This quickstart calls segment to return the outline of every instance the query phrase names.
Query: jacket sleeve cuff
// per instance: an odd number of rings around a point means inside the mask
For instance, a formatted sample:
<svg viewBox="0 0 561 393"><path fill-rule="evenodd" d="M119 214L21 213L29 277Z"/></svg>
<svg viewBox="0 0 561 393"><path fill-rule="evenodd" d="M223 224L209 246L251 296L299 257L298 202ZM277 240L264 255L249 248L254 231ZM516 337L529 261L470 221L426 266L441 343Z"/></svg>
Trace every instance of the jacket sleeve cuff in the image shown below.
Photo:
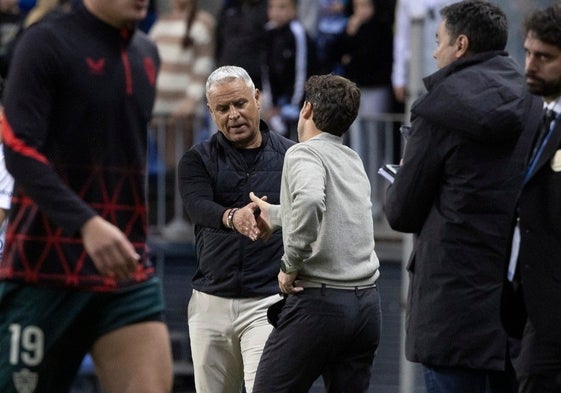
<svg viewBox="0 0 561 393"><path fill-rule="evenodd" d="M269 210L269 217L272 227L273 225L273 230L277 229L282 226L281 206L279 205L270 205Z"/></svg>
<svg viewBox="0 0 561 393"><path fill-rule="evenodd" d="M289 274L290 273L296 272L300 269L297 266L291 265L283 258L281 261L280 270L285 273Z"/></svg>

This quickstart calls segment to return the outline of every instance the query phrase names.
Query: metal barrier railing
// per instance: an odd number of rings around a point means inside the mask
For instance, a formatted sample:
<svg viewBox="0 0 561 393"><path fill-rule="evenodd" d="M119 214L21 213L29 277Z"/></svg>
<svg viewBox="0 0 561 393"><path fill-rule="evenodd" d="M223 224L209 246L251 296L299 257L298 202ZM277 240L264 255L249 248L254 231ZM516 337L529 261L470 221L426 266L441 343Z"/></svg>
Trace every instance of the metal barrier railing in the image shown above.
<svg viewBox="0 0 561 393"><path fill-rule="evenodd" d="M178 189L176 172L178 163L182 156L193 144L206 138L207 132L207 119L203 114L190 119L176 119L170 116L155 114L151 122L149 132L148 157L148 171L149 177L148 190L150 210L156 210L149 215L149 234L156 236L161 236L167 240L193 242L193 230L184 213L180 194Z"/></svg>

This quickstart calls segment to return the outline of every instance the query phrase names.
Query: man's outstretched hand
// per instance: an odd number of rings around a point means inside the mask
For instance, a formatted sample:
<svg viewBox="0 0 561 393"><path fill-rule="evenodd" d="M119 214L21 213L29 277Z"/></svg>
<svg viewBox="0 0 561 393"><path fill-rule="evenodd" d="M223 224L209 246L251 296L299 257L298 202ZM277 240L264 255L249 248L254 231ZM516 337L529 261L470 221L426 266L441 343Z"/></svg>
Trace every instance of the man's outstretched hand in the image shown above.
<svg viewBox="0 0 561 393"><path fill-rule="evenodd" d="M270 204L266 201L267 197L258 198L252 191L249 195L255 206L256 221L259 232L259 238L266 240L270 237L273 231L272 226L270 222L269 212L269 208Z"/></svg>

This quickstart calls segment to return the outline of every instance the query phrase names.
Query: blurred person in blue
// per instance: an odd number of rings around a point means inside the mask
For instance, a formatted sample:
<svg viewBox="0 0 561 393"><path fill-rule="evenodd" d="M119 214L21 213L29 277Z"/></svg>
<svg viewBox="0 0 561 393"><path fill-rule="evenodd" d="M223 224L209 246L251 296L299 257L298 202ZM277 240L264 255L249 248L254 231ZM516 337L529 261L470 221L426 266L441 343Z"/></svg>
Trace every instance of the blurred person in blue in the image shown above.
<svg viewBox="0 0 561 393"><path fill-rule="evenodd" d="M139 29L148 34L158 19L158 0L149 0L148 8L146 16L143 20L139 22L138 27ZM77 0L72 0L75 1Z"/></svg>
<svg viewBox="0 0 561 393"><path fill-rule="evenodd" d="M316 32L314 41L316 46L318 68L317 72L321 74L332 73L341 74L341 68L340 60L334 52L334 46L340 36L344 34L348 19L349 0L318 0L317 11L317 21Z"/></svg>
<svg viewBox="0 0 561 393"><path fill-rule="evenodd" d="M549 393L561 391L561 311L558 306L561 300L561 226L558 219L561 214L561 4L557 3L535 11L528 15L524 23L526 33L524 42L526 83L530 93L542 98L539 105L528 120L537 131L528 160L521 193L518 202L507 281L504 288L503 305L503 322L511 335L522 338L520 354L514 364L520 386L520 393Z"/></svg>
<svg viewBox="0 0 561 393"><path fill-rule="evenodd" d="M246 393L251 393L257 368L265 342L272 328L267 321L267 308L279 300L276 278L282 252L282 233L276 233L267 241L256 239L255 219L249 195L251 189L268 196L273 203L278 203L282 168L285 152L294 142L270 130L265 122L260 119L261 95L245 69L235 66L222 66L212 72L206 81L206 95L209 112L218 130L209 140L196 145L184 154L178 165L178 182L185 212L194 226L197 257L197 269L192 279L193 290L188 306L188 323L196 389L198 393L239 392L245 384Z"/></svg>
<svg viewBox="0 0 561 393"><path fill-rule="evenodd" d="M523 77L516 62L504 51L507 40L507 18L501 9L487 1L469 0L452 4L440 10L441 20L437 32L437 47L434 54L439 70L424 79L427 92L413 104L411 116L412 124L401 167L387 192L385 210L389 225L397 231L414 233L416 237L407 268L410 280L407 308L406 339L405 347L407 360L422 363L427 391L440 393L473 392L517 392L517 386L510 358L516 354L517 343L510 341L500 321L500 302L510 228L533 130L525 122L538 99L527 92Z"/></svg>
<svg viewBox="0 0 561 393"><path fill-rule="evenodd" d="M2 126L6 166L16 180L0 274L0 392L68 392L85 354L91 354L103 391L109 393L135 392L168 393L172 390L172 362L169 333L163 319L163 297L161 284L150 259L146 242L147 228L145 185L147 126L153 107L159 59L156 47L135 25L146 15L148 2L135 0L85 0L68 13L32 24L21 36L16 48L3 99L5 117Z"/></svg>
<svg viewBox="0 0 561 393"><path fill-rule="evenodd" d="M32 8L36 6L38 0L18 0L18 5L20 9L24 14L24 15L31 11ZM80 1L78 0L72 0L75 1Z"/></svg>
<svg viewBox="0 0 561 393"><path fill-rule="evenodd" d="M282 228L284 249L278 276L278 287L286 298L269 310L269 318L275 328L267 341L259 366L254 388L254 393L282 393L307 392L318 377L322 376L327 392L367 392L370 381L372 364L380 340L381 320L380 300L376 284L379 274L379 261L374 248L374 227L371 214L370 183L359 155L343 143L343 136L357 116L361 93L356 84L344 77L333 75L316 75L309 78L305 87L305 101L301 109L298 124L298 143L287 151L282 173L280 204L270 201L268 194L259 193L268 203L251 193L252 200L261 209L257 224L261 236L267 237L274 230Z"/></svg>

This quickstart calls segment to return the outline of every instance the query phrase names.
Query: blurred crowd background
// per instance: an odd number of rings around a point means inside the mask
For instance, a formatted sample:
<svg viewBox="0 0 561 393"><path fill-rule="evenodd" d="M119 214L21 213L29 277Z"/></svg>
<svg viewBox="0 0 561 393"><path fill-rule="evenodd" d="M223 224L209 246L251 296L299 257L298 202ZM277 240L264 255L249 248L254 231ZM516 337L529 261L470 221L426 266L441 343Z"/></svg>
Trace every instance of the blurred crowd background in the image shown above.
<svg viewBox="0 0 561 393"><path fill-rule="evenodd" d="M303 83L310 74L337 73L352 79L361 89L362 95L360 115L344 141L359 153L371 178L374 219L383 224L381 204L386 184L376 173L381 164L398 162L403 144L398 128L407 122L409 105L423 90L421 79L437 69L431 56L436 45L434 35L439 19L438 10L453 0L150 0L149 13L139 27L156 42L162 59L162 65L157 84L157 97L149 136L149 164L151 201L150 220L152 234L172 240L192 241L192 230L182 211L182 207L176 190L175 169L181 155L193 144L206 138L215 131L207 114L204 92L206 78L215 67L227 64L239 65L247 70L262 93L262 117L276 131L296 140L296 123L303 98ZM8 75L11 55L21 33L44 17L66 11L74 0L0 0L0 75L4 80ZM508 15L510 32L508 50L522 68L524 57L521 26L523 16L533 9L547 4L549 0L494 0Z"/></svg>

